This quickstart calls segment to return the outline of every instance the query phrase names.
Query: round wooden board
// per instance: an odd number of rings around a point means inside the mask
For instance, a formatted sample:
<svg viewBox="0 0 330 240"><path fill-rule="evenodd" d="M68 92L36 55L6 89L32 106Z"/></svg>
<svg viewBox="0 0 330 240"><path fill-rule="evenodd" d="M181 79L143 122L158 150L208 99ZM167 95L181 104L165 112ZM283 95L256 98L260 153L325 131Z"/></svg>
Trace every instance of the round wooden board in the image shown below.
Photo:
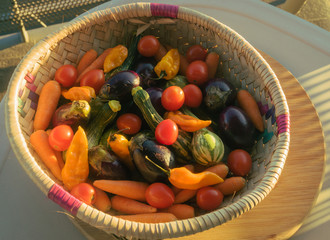
<svg viewBox="0 0 330 240"><path fill-rule="evenodd" d="M224 239L228 240L247 239L288 239L298 230L307 214L309 213L315 201L320 189L325 163L325 146L323 134L320 122L317 113L308 96L295 77L283 66L265 53L261 53L266 60L271 66L278 77L287 99L290 111L291 129L291 134L290 149L284 169L276 186L266 198L253 209L237 218L220 226L211 229L194 235L178 238L178 240L197 240L204 239L213 240ZM112 239L109 235L100 230L94 228L89 225L78 220L73 221L87 238L95 240Z"/></svg>

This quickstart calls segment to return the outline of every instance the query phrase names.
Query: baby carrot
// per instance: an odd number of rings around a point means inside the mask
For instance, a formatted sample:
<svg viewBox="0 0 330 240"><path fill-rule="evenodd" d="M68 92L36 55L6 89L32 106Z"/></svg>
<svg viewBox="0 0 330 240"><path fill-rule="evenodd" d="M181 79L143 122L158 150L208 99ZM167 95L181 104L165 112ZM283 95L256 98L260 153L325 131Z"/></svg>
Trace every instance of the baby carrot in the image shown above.
<svg viewBox="0 0 330 240"><path fill-rule="evenodd" d="M102 190L95 187L94 186L95 192L95 201L93 205L99 210L104 212L108 212L111 208L111 204L112 206L110 199L107 194Z"/></svg>
<svg viewBox="0 0 330 240"><path fill-rule="evenodd" d="M246 90L242 89L237 92L237 100L240 107L244 110L251 120L255 126L260 132L264 132L264 125L262 117L257 103L253 96Z"/></svg>
<svg viewBox="0 0 330 240"><path fill-rule="evenodd" d="M186 204L175 204L167 208L159 210L161 211L159 212L164 212L171 213L178 219L186 219L195 217L195 212L194 207L191 206Z"/></svg>
<svg viewBox="0 0 330 240"><path fill-rule="evenodd" d="M78 76L90 65L91 65L93 61L97 58L98 54L97 53L94 49L90 49L83 55L78 64L77 67Z"/></svg>
<svg viewBox="0 0 330 240"><path fill-rule="evenodd" d="M174 203L176 204L183 203L189 200L195 196L197 192L197 190L184 189L182 190L175 195L175 198Z"/></svg>
<svg viewBox="0 0 330 240"><path fill-rule="evenodd" d="M177 220L177 219L173 214L169 213L144 213L146 214L127 215L117 215L116 217L131 221L137 222L148 223L161 223L173 221Z"/></svg>
<svg viewBox="0 0 330 240"><path fill-rule="evenodd" d="M132 214L152 213L153 213L157 212L157 208L156 208L144 203L128 198L117 195L115 197L114 195L111 199L112 208L123 213Z"/></svg>
<svg viewBox="0 0 330 240"><path fill-rule="evenodd" d="M103 190L111 193L129 198L136 200L145 202L146 200L145 196L145 192L148 186L150 185L146 184L148 183L135 181L127 180L97 180L93 182L94 186Z"/></svg>
<svg viewBox="0 0 330 240"><path fill-rule="evenodd" d="M165 47L160 42L160 46L158 51L154 57L158 63L165 55L166 55L167 51Z"/></svg>
<svg viewBox="0 0 330 240"><path fill-rule="evenodd" d="M85 69L78 77L76 83L76 84L80 82L81 78L88 72L94 69L103 69L103 67L104 61L107 56L110 52L112 48L107 48L109 49L104 50L102 54L100 55L87 67Z"/></svg>
<svg viewBox="0 0 330 240"><path fill-rule="evenodd" d="M54 151L51 147L48 140L48 134L43 130L38 130L34 132L33 132L30 137L30 142L32 146L41 159L57 179L62 180L61 173L61 169L59 165L58 160Z"/></svg>
<svg viewBox="0 0 330 240"><path fill-rule="evenodd" d="M54 150L54 152L57 158L60 169L62 169L64 166L64 161L62 156L62 152L60 151L58 151Z"/></svg>
<svg viewBox="0 0 330 240"><path fill-rule="evenodd" d="M56 81L54 80L50 80L52 81L49 81L44 85L42 89L39 97L38 104L36 112L34 119L34 130L45 130L48 126L50 122L58 104L61 94L61 88L60 84Z"/></svg>
<svg viewBox="0 0 330 240"><path fill-rule="evenodd" d="M221 177L223 179L225 179L229 171L229 170L228 166L223 163L219 163L221 164L217 164L206 169L205 171L209 171L214 173Z"/></svg>
<svg viewBox="0 0 330 240"><path fill-rule="evenodd" d="M226 179L225 179L223 183L218 183L220 184L215 185L215 189L216 188L224 194L225 196L228 195L234 194L236 192L240 190L245 186L246 182L246 181L244 178L240 177L231 177Z"/></svg>
<svg viewBox="0 0 330 240"><path fill-rule="evenodd" d="M219 63L219 56L218 54L214 52L209 52L206 57L205 62L208 68L208 78L210 79L215 78Z"/></svg>

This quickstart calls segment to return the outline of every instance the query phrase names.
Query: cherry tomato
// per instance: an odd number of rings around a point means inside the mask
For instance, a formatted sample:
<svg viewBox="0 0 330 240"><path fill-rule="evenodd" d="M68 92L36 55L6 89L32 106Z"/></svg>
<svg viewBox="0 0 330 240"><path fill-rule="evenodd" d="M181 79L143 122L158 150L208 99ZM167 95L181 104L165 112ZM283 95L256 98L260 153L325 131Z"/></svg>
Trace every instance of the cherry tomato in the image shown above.
<svg viewBox="0 0 330 240"><path fill-rule="evenodd" d="M71 127L67 125L59 125L52 129L49 135L49 143L52 148L58 151L64 151L68 149L72 140L74 133Z"/></svg>
<svg viewBox="0 0 330 240"><path fill-rule="evenodd" d="M164 108L169 111L175 111L182 107L182 104L183 106L185 100L185 96L183 91L180 87L176 86L170 86L164 90L161 98L161 102Z"/></svg>
<svg viewBox="0 0 330 240"><path fill-rule="evenodd" d="M198 45L193 45L190 47L189 48L186 53L186 57L189 63L194 62L192 61L200 60L205 61L207 55L207 51L203 46L196 44Z"/></svg>
<svg viewBox="0 0 330 240"><path fill-rule="evenodd" d="M120 130L128 128L128 129L123 131L123 133L131 135L132 134L134 134L140 131L142 123L142 122L141 118L137 115L132 113L125 113L118 117L117 121L116 122L117 128Z"/></svg>
<svg viewBox="0 0 330 240"><path fill-rule="evenodd" d="M55 80L61 84L62 86L66 88L71 87L73 86L78 76L78 74L77 70L73 65L67 64L68 65L64 65L57 69L57 70L55 73Z"/></svg>
<svg viewBox="0 0 330 240"><path fill-rule="evenodd" d="M198 190L196 196L197 203L198 207L204 210L210 211L215 209L219 207L223 200L224 196L219 190L213 187L209 186L208 187L204 187Z"/></svg>
<svg viewBox="0 0 330 240"><path fill-rule="evenodd" d="M246 176L250 171L252 167L252 160L250 154L246 151L241 149L237 149L230 152L230 154L228 156L228 161L227 159L228 166L230 170L234 175L241 176Z"/></svg>
<svg viewBox="0 0 330 240"><path fill-rule="evenodd" d="M165 184L163 183L155 182L157 183L152 183L147 189L145 193L147 203L152 206L158 208L166 208L170 206L174 203L174 199L175 197L173 192L172 189Z"/></svg>
<svg viewBox="0 0 330 240"><path fill-rule="evenodd" d="M85 183L81 183L73 187L70 193L72 195L81 201L82 201L87 204L90 205L94 203L96 199L95 197L96 193L94 188L91 184Z"/></svg>
<svg viewBox="0 0 330 240"><path fill-rule="evenodd" d="M178 135L178 127L176 123L170 119L165 119L158 124L155 130L155 137L156 139L160 144L169 145L173 144L177 139Z"/></svg>
<svg viewBox="0 0 330 240"><path fill-rule="evenodd" d="M198 60L190 63L187 68L186 73L187 80L191 83L200 86L207 82L208 80L208 68L205 62L200 60Z"/></svg>
<svg viewBox="0 0 330 240"><path fill-rule="evenodd" d="M203 98L203 95L201 90L197 85L193 84L189 84L182 88L185 96L185 100L184 103L186 106L194 108L199 107L202 102Z"/></svg>
<svg viewBox="0 0 330 240"><path fill-rule="evenodd" d="M89 71L83 75L80 81L80 86L89 86L93 88L94 88L96 94L98 94L101 88L105 83L105 76L103 70L99 69L94 69Z"/></svg>
<svg viewBox="0 0 330 240"><path fill-rule="evenodd" d="M156 55L160 47L160 44L158 40L155 36L151 35L147 35L147 36L142 37L139 41L137 48L138 48L138 52L143 56L148 57L152 57Z"/></svg>

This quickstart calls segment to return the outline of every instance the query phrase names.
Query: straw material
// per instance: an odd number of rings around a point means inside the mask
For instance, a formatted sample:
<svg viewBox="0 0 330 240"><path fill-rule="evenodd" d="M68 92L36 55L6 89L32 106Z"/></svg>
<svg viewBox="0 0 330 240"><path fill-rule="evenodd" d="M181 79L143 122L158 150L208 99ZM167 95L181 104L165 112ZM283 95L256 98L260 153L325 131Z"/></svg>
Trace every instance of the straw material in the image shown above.
<svg viewBox="0 0 330 240"><path fill-rule="evenodd" d="M189 9L172 5L141 3L134 3L96 12L74 21L61 30L49 36L34 47L19 64L12 77L6 102L6 125L9 138L14 151L24 169L33 180L47 196L79 219L110 234L143 239L153 239L177 237L195 233L217 226L237 217L255 206L266 197L274 187L282 171L289 148L289 111L284 94L274 73L258 52L236 32L212 18ZM104 213L77 200L61 187L61 183L56 180L44 165L29 144L29 137L33 130L33 119L41 89L46 82L54 78L55 71L64 64L76 65L79 60L85 52L92 48L101 53L104 49L125 43L126 38L148 23L145 34L152 34L158 37L163 44L168 44L178 49L183 54L192 44L201 44L211 51L217 52L220 56L219 75L230 80L234 86L248 90L256 99L260 107L265 123L265 131L259 138L252 151L253 165L246 187L234 196L226 198L219 210L191 219L160 224L147 224L125 221Z"/></svg>

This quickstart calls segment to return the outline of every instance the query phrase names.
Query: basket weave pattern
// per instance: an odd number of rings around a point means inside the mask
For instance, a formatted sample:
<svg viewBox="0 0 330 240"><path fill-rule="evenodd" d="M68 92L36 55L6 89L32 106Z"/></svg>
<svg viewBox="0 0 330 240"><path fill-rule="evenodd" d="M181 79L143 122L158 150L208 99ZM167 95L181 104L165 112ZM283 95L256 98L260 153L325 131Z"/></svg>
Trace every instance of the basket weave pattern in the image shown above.
<svg viewBox="0 0 330 240"><path fill-rule="evenodd" d="M212 18L192 10L172 5L141 3L135 3L96 12L70 23L66 28L51 35L36 45L25 57L17 68L11 80L6 107L6 125L10 141L21 164L32 179L47 196L79 219L109 233L128 237L153 239L175 237L196 233L224 223L238 216L254 207L268 195L275 185L284 166L289 147L289 112L283 92L275 75L268 65L257 51L239 35L231 29ZM125 221L104 213L77 200L61 187L61 183L56 180L41 161L29 143L29 137L33 131L33 119L41 89L46 82L54 78L55 71L64 64L76 65L79 60L85 52L92 48L100 53L107 48L124 43L125 39L142 26L151 23L144 34L152 34L158 37L162 43L171 45L183 53L193 44L201 44L206 48L216 52L220 55L220 63L218 75L227 78L237 87L246 89L254 96L258 103L265 122L265 132L260 135L252 151L253 164L251 173L248 177L248 184L232 198L226 198L219 210L191 219L161 224L147 224ZM162 23L163 17L172 19L166 24Z"/></svg>

